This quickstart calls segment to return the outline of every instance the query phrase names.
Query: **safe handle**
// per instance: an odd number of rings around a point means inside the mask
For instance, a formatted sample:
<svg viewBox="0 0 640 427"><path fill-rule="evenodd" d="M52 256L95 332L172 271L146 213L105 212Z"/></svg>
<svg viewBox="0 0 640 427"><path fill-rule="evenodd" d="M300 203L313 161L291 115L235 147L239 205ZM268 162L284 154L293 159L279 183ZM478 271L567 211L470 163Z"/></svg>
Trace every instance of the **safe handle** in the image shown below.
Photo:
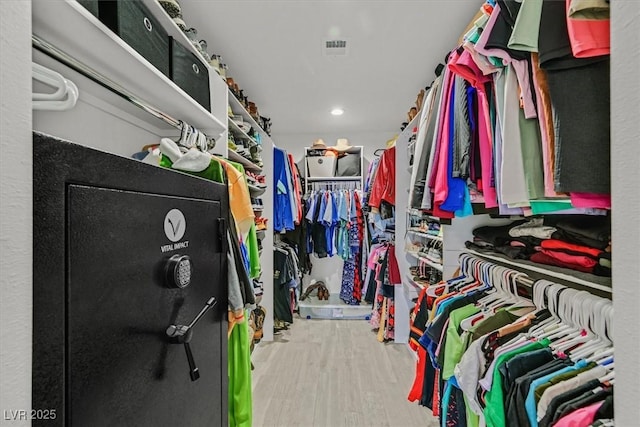
<svg viewBox="0 0 640 427"><path fill-rule="evenodd" d="M198 313L191 323L187 326L183 325L171 325L167 328L166 333L171 343L178 344L183 344L184 346L189 366L190 377L192 381L198 380L200 376L199 371L197 367L190 347L190 343L193 334L192 329L208 311L216 305L217 301L215 297L211 297L206 303L202 310Z"/></svg>

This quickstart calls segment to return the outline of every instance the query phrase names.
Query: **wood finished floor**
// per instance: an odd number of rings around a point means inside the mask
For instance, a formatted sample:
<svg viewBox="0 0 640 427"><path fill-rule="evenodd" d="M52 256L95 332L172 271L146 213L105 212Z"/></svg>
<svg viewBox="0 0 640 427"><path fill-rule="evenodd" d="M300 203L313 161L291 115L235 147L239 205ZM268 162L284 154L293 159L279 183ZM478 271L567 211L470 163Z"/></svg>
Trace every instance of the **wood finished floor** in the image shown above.
<svg viewBox="0 0 640 427"><path fill-rule="evenodd" d="M439 425L428 409L408 401L406 397L412 384L415 367L415 361L405 345L379 343L367 322L363 320L315 320L295 319L294 324L270 343L262 342L255 349L252 358L255 368L253 372L253 426L297 427L318 426L336 427L345 426L435 427Z"/></svg>

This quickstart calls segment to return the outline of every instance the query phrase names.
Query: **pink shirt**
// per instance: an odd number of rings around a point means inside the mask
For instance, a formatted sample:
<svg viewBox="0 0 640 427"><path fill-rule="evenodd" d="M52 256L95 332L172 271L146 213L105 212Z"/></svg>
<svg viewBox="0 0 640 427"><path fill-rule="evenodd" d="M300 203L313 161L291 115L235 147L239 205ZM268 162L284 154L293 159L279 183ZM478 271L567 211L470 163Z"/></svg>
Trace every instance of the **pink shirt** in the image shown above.
<svg viewBox="0 0 640 427"><path fill-rule="evenodd" d="M573 54L576 58L585 58L606 55L610 54L610 19L597 20L577 19L569 18L568 16L571 0L566 0L567 14L567 26Z"/></svg>
<svg viewBox="0 0 640 427"><path fill-rule="evenodd" d="M611 209L611 194L578 193L570 193L571 203L574 207L579 208L590 208L607 209Z"/></svg>
<svg viewBox="0 0 640 427"><path fill-rule="evenodd" d="M460 75L471 83L477 89L478 101L478 123L479 143L481 163L482 190L485 206L488 208L493 208L498 206L495 186L491 186L493 169L493 151L490 126L489 107L484 85L487 82L491 81L490 77L485 76L472 56L466 49L457 59L456 63L449 66L455 73Z"/></svg>
<svg viewBox="0 0 640 427"><path fill-rule="evenodd" d="M595 415L599 408L602 406L603 402L598 402L583 408L581 408L559 419L554 425L554 427L578 427L587 426L591 425L594 421Z"/></svg>

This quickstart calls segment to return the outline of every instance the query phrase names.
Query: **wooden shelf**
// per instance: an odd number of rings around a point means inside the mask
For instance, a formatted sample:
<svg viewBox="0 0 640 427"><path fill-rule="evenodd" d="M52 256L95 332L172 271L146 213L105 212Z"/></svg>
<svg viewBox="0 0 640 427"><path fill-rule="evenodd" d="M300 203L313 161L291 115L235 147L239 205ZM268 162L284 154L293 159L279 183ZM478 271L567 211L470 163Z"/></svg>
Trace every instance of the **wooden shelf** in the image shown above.
<svg viewBox="0 0 640 427"><path fill-rule="evenodd" d="M429 266L441 272L443 272L443 266L426 257L420 255L417 253L408 251L405 253L425 263Z"/></svg>
<svg viewBox="0 0 640 427"><path fill-rule="evenodd" d="M76 1L43 1L33 3L33 33L105 76L109 77L112 81L154 107L175 118L186 122L216 139L227 127L225 118L220 119L204 108L121 39ZM197 54L197 51L155 0L143 0L145 4L167 32ZM175 128L140 110L136 117L151 123L160 129L175 132ZM104 97L104 89L98 87L100 91L92 94L98 97ZM123 99L116 102L123 105L130 104ZM131 110L127 105L123 110ZM210 69L210 73L216 73Z"/></svg>
<svg viewBox="0 0 640 427"><path fill-rule="evenodd" d="M246 170L256 173L262 173L262 168L239 154L232 150L228 150L228 159L235 162L243 165Z"/></svg>
<svg viewBox="0 0 640 427"><path fill-rule="evenodd" d="M434 235L423 232L419 230L412 229L408 229L406 233L412 234L429 239L442 242L441 241L443 240L441 236L437 235Z"/></svg>

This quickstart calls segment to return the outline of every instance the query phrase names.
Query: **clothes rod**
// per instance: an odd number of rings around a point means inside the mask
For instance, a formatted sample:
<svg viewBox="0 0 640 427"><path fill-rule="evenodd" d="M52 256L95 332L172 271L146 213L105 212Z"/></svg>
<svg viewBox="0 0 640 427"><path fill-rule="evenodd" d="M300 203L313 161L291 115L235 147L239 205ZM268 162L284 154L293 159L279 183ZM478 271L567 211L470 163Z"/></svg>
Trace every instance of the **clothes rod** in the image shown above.
<svg viewBox="0 0 640 427"><path fill-rule="evenodd" d="M178 120L150 105L116 83L110 79L89 67L55 46L35 34L32 34L32 43L35 48L62 63L95 82L155 117L176 128L181 130L183 125L182 121ZM212 143L216 140L207 137Z"/></svg>

